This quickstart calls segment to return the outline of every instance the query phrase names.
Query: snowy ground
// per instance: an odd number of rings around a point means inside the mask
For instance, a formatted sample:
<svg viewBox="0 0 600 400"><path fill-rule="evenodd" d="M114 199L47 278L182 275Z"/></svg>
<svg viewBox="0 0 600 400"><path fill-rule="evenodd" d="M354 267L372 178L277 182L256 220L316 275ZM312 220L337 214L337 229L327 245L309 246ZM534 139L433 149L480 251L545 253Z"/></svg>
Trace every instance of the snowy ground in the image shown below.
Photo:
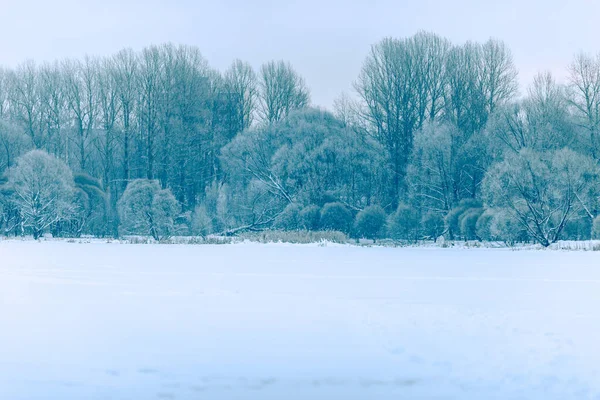
<svg viewBox="0 0 600 400"><path fill-rule="evenodd" d="M514 251L503 249L370 248L343 246L317 246L242 244L217 246L86 244L60 242L0 241L0 400L177 399L289 399L503 399L600 399L600 252Z"/></svg>

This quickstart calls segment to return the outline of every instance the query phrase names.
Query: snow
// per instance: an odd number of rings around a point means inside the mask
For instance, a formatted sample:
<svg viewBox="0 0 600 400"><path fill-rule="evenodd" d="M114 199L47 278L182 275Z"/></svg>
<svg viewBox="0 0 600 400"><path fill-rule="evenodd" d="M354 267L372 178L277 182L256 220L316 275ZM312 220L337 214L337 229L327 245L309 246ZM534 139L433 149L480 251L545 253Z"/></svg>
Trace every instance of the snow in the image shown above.
<svg viewBox="0 0 600 400"><path fill-rule="evenodd" d="M600 346L596 343L600 325L600 252L487 249L396 248L270 244L194 245L149 245L16 241L0 241L0 400L75 399L292 399L584 399L600 397Z"/></svg>

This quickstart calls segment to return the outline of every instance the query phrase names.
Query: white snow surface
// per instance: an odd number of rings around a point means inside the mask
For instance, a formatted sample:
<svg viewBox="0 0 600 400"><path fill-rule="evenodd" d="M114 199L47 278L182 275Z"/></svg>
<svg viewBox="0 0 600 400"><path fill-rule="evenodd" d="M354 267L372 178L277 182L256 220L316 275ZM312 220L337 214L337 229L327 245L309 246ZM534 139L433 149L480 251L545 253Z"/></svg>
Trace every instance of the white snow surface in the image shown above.
<svg viewBox="0 0 600 400"><path fill-rule="evenodd" d="M197 245L145 245L17 241L0 241L0 400L177 399L279 399L361 399L589 399L600 398L600 252L582 252L494 249L396 248L269 244Z"/></svg>

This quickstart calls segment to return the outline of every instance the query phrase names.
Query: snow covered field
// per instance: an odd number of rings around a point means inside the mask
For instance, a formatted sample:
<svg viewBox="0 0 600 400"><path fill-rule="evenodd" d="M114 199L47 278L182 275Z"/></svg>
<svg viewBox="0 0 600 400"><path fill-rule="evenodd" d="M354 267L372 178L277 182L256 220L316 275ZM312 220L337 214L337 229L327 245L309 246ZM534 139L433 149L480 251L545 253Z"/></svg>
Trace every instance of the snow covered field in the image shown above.
<svg viewBox="0 0 600 400"><path fill-rule="evenodd" d="M371 248L332 246L242 244L206 246L0 241L0 400L149 399L328 399L584 399L600 397L600 252L516 251L501 249Z"/></svg>

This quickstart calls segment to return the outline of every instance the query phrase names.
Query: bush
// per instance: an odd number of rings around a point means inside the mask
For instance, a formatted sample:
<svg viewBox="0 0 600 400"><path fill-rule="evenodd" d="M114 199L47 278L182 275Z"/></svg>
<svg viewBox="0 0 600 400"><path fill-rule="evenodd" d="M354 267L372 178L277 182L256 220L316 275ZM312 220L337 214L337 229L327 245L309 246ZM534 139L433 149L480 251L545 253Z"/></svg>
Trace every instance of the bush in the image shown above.
<svg viewBox="0 0 600 400"><path fill-rule="evenodd" d="M592 238L595 239L600 239L600 216L596 216L598 217L594 218L592 226Z"/></svg>
<svg viewBox="0 0 600 400"><path fill-rule="evenodd" d="M429 211L423 215L421 222L422 229L425 236L435 241L438 237L442 235L444 231L444 221L442 216L438 212Z"/></svg>
<svg viewBox="0 0 600 400"><path fill-rule="evenodd" d="M446 223L451 238L460 235L461 230L460 227L460 220L463 213L469 209L477 208L481 208L482 204L478 201L474 199L462 199L457 206L450 210L446 216Z"/></svg>
<svg viewBox="0 0 600 400"><path fill-rule="evenodd" d="M74 213L70 230L77 237L84 233L91 234L95 236L104 236L109 233L114 235L116 232L114 231L115 225L111 226L109 219L110 215L107 202L107 195L104 191L100 181L86 174L79 173L74 175L74 179L76 191L74 201Z"/></svg>
<svg viewBox="0 0 600 400"><path fill-rule="evenodd" d="M15 235L19 235L22 220L20 211L15 203L14 199L15 193L9 187L5 185L5 180L0 176L0 233L7 235L11 234Z"/></svg>
<svg viewBox="0 0 600 400"><path fill-rule="evenodd" d="M179 211L179 205L169 189L161 190L158 181L154 180L138 179L128 184L126 189L118 203L118 209L121 222L121 228L126 232L132 234L151 235L155 240L159 241L170 236L174 233L175 227L174 220Z"/></svg>
<svg viewBox="0 0 600 400"><path fill-rule="evenodd" d="M393 239L402 240L414 240L418 239L419 233L419 219L415 210L411 207L401 203L395 213L390 216L387 223L389 236Z"/></svg>
<svg viewBox="0 0 600 400"><path fill-rule="evenodd" d="M189 236L193 235L192 228L193 211L186 211L181 213L176 216L174 220L175 230L178 236Z"/></svg>
<svg viewBox="0 0 600 400"><path fill-rule="evenodd" d="M321 225L323 229L327 230L340 231L346 233L350 232L350 227L352 223L352 213L346 206L338 202L333 203L326 203L321 212Z"/></svg>
<svg viewBox="0 0 600 400"><path fill-rule="evenodd" d="M157 192L154 197L152 204L153 217L157 235L161 237L168 237L174 233L175 229L174 219L180 211L179 204L173 195L170 190L165 189Z"/></svg>
<svg viewBox="0 0 600 400"><path fill-rule="evenodd" d="M502 209L498 209L495 213L490 229L491 237L501 240L510 245L526 240L527 236L518 220L514 217L506 210Z"/></svg>
<svg viewBox="0 0 600 400"><path fill-rule="evenodd" d="M321 210L318 206L314 205L309 205L302 209L299 215L300 224L303 229L314 231L318 230L320 228L321 214Z"/></svg>
<svg viewBox="0 0 600 400"><path fill-rule="evenodd" d="M478 239L476 225L479 218L483 213L483 208L472 208L464 211L461 215L459 220L460 232L461 236L466 240L473 240Z"/></svg>
<svg viewBox="0 0 600 400"><path fill-rule="evenodd" d="M302 206L297 203L290 203L276 218L274 222L274 227L280 230L291 231L300 229L302 225L300 219L300 214L302 210Z"/></svg>
<svg viewBox="0 0 600 400"><path fill-rule="evenodd" d="M496 240L496 238L492 237L491 230L491 226L493 222L495 213L494 209L486 209L479 217L476 223L476 233L479 238L484 241L489 241Z"/></svg>
<svg viewBox="0 0 600 400"><path fill-rule="evenodd" d="M582 216L577 216L569 220L566 224L561 235L563 239L570 240L589 240L593 229L592 226L592 219L587 215L580 215Z"/></svg>
<svg viewBox="0 0 600 400"><path fill-rule="evenodd" d="M356 217L354 225L354 232L358 237L370 239L376 239L382 236L385 226L387 217L385 212L382 207L376 205L374 206L370 206L359 212Z"/></svg>
<svg viewBox="0 0 600 400"><path fill-rule="evenodd" d="M213 232L213 224L212 219L208 213L204 205L197 205L192 215L191 220L191 230L194 235L198 236L205 237Z"/></svg>
<svg viewBox="0 0 600 400"><path fill-rule="evenodd" d="M510 245L519 242L527 241L528 237L527 233L521 224L508 210L500 208L488 208L478 217L476 224L476 232L479 239L487 241L502 241Z"/></svg>

